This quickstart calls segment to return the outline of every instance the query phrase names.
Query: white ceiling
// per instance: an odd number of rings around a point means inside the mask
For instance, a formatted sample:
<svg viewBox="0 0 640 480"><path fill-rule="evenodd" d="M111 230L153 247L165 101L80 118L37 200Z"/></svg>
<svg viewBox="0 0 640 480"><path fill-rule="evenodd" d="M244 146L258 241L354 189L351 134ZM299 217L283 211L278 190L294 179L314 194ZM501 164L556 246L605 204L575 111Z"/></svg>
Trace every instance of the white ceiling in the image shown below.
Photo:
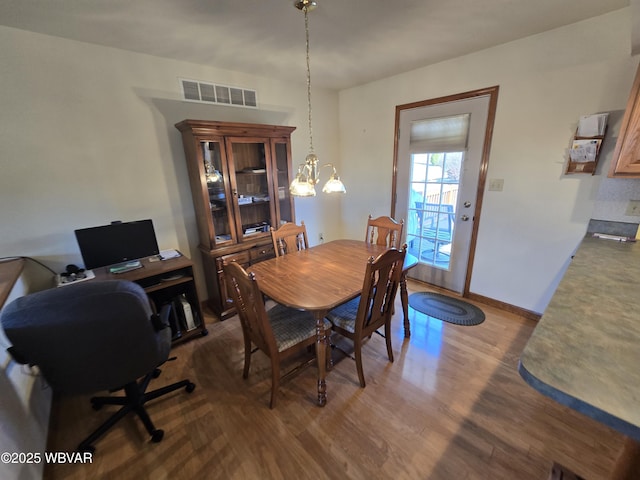
<svg viewBox="0 0 640 480"><path fill-rule="evenodd" d="M296 82L305 82L305 49L304 14L293 6L293 0L0 0L0 24L26 30L143 53ZM631 0L317 0L319 5L309 16L312 82L316 86L339 89L354 86L542 32L628 6Z"/></svg>

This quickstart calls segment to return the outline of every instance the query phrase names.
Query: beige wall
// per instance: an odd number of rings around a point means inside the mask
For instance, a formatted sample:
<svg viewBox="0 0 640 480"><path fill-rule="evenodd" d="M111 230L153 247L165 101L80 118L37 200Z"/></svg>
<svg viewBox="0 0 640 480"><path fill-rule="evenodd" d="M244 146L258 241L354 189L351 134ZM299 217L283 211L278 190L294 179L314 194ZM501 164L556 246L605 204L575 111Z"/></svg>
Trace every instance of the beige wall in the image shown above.
<svg viewBox="0 0 640 480"><path fill-rule="evenodd" d="M336 163L349 192L345 198L322 197L296 200L297 219L307 222L311 243L317 244L319 232L328 240L340 237L362 238L367 214L387 214L390 210L394 110L396 105L499 84L500 94L488 176L505 180L504 191L485 193L471 291L536 312L543 311L595 208L600 217L619 219L627 198L639 198L638 181L627 181L623 189L600 174L593 176L562 176L564 153L580 115L603 111L613 112L600 170L605 172L638 61L630 55L629 8L597 18L338 93L314 89L314 147L322 162ZM298 126L293 135L294 164L302 161L308 150L305 80L289 84L261 77L149 56L0 27L0 104L3 108L0 120L0 256L23 255L36 257L57 271L69 263L82 263L72 230L116 220L154 219L161 248L178 248L197 259L197 234L181 144L174 123L185 118L272 123ZM200 105L179 101L178 76L257 89L260 110Z"/></svg>
<svg viewBox="0 0 640 480"><path fill-rule="evenodd" d="M498 85L500 89L488 177L504 179L504 191L485 193L471 286L472 292L535 312L543 312L571 255L586 231L587 224L598 201L599 191L618 191L620 179L604 179L638 61L630 55L630 24L628 8L610 14L466 56L340 92L340 131L343 174L345 178L359 177L362 181L351 183L350 198L358 198L357 202L344 202L342 212L346 236L358 237L361 227L348 219L365 218L368 213L389 214L390 208L395 105ZM596 112L612 112L612 120L597 175L563 176L564 154L576 127L579 116ZM600 218L624 221L623 211L629 198L640 198L640 180L624 180L624 194L609 206ZM627 222L639 222L639 217L626 217Z"/></svg>
<svg viewBox="0 0 640 480"><path fill-rule="evenodd" d="M177 248L197 260L197 238L193 208L179 132L172 125L185 118L294 125L298 127L291 138L295 164L303 161L308 149L306 85L303 77L297 84L288 84L259 77L56 38L0 26L0 103L2 110L0 121L0 256L32 256L59 272L69 263L82 264L73 231L78 228L106 224L113 220L153 219L161 249ZM180 101L178 76L258 90L259 110L196 104ZM337 92L314 90L314 144L316 152L324 161L337 161ZM339 237L340 225L332 220L340 207L339 201L319 197L298 201L297 214L309 224L310 241L316 244L319 230L328 238ZM205 298L204 283L198 271L200 293Z"/></svg>

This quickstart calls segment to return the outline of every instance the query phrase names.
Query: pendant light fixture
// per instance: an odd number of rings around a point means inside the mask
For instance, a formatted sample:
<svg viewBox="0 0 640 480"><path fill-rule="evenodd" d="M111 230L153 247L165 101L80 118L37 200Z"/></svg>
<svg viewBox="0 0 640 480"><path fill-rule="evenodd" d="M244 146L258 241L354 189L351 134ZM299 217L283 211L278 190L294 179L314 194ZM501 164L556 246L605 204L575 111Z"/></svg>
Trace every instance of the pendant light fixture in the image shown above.
<svg viewBox="0 0 640 480"><path fill-rule="evenodd" d="M311 94L311 85L309 43L308 12L316 8L317 2L313 0L296 0L293 5L298 9L304 12L305 20L306 47L307 87L309 140L309 152L305 159L305 163L300 165L295 178L290 185L290 195L303 197L316 195L315 185L319 182L319 168L329 167L333 170L329 179L322 189L323 193L346 193L345 186L340 180L335 168L332 164L326 164L318 167L318 158L315 154L313 148L312 117Z"/></svg>
<svg viewBox="0 0 640 480"><path fill-rule="evenodd" d="M216 152L215 149L215 142L206 142L203 146L204 165L205 171L205 176L207 183L216 183L224 181L221 172L216 168L215 161Z"/></svg>

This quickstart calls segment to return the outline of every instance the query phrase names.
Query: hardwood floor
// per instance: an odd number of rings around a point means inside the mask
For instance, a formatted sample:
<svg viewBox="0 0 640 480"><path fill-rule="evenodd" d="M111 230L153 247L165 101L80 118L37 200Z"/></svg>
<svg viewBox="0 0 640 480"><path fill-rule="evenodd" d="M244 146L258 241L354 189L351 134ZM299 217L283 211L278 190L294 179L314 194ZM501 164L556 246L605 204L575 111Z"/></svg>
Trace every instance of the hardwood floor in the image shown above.
<svg viewBox="0 0 640 480"><path fill-rule="evenodd" d="M162 443L152 444L138 419L129 415L97 442L92 464L46 465L45 479L279 479L306 478L478 480L542 480L548 478L554 460L589 480L606 479L624 440L620 434L545 397L527 385L517 373L517 359L536 323L476 302L486 314L486 322L474 327L453 326L410 310L412 337L404 340L400 306L397 300L393 337L395 363L388 362L383 338L375 335L362 350L367 387L360 389L354 362L335 349L333 355L336 365L327 375L327 407L316 407L316 373L313 365L282 384L276 410L268 409L270 386L269 361L260 353L255 353L249 378L242 380L243 354L242 334L237 317L209 325L209 335L176 347L172 353L179 358L162 366L162 375L150 385L152 389L188 377L198 385L193 393L176 392L149 403L147 408L156 427L166 430ZM112 411L106 407L96 413L85 396L54 399L47 451L70 451ZM409 282L409 292L428 289L422 284Z"/></svg>

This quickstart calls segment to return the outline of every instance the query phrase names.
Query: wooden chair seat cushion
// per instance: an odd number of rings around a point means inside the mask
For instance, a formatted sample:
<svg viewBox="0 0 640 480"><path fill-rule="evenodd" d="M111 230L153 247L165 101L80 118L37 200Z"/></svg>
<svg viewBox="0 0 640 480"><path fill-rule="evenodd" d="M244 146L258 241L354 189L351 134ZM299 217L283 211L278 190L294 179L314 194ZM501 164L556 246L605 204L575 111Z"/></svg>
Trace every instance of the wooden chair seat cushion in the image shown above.
<svg viewBox="0 0 640 480"><path fill-rule="evenodd" d="M350 333L355 334L356 319L361 297L359 296L331 310L327 315L328 320L336 327L340 328Z"/></svg>
<svg viewBox="0 0 640 480"><path fill-rule="evenodd" d="M279 353L290 347L302 342L310 338L316 338L316 320L310 312L297 310L278 304L267 312ZM332 326L328 320L324 318L324 326L325 330L330 330Z"/></svg>

